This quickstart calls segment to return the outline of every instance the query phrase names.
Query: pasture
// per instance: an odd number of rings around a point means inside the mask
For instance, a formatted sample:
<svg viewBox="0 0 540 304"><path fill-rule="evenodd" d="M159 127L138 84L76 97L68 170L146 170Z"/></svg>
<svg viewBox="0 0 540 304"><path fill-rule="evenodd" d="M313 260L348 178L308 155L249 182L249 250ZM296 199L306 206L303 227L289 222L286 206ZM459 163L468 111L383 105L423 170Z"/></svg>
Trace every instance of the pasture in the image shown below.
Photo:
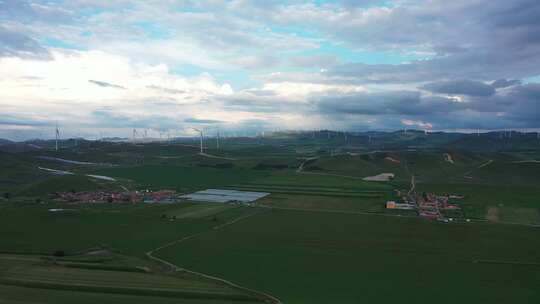
<svg viewBox="0 0 540 304"><path fill-rule="evenodd" d="M124 254L142 257L145 252L168 242L204 230L209 229L215 224L209 217L214 213L220 213L219 220L226 221L253 211L249 208L232 208L228 210L207 210L206 217L193 218L194 204L187 204L157 205L142 204L138 205L113 205L109 204L79 205L64 206L60 204L56 206L71 209L64 212L49 212L48 209L55 208L54 204L39 205L31 204L25 206L17 205L7 206L0 211L0 221L3 227L0 231L0 252L21 252L49 254L57 250L62 250L68 253L75 253L90 248L103 246ZM164 214L170 214L185 218L172 221L160 217Z"/></svg>
<svg viewBox="0 0 540 304"><path fill-rule="evenodd" d="M445 303L533 303L540 300L540 231L534 228L488 224L447 225L407 218L277 210L271 210L220 230L204 234L160 251L159 256L187 268L228 278L234 282L275 295L287 303L394 303L404 301L415 303L431 303L435 298ZM216 251L220 253L218 258L214 255Z"/></svg>
<svg viewBox="0 0 540 304"><path fill-rule="evenodd" d="M56 291L64 291L64 293L72 293L74 297L79 293L99 295L110 294L115 295L139 297L138 301L148 298L155 300L162 298L189 299L256 302L258 299L230 287L199 279L194 276L186 275L166 275L144 272L141 268L104 265L96 260L86 260L89 262L66 262L62 259L48 258L42 256L16 255L0 255L0 288L11 287L26 289L33 288L41 290L45 293ZM0 295L0 298L13 296L13 291Z"/></svg>
<svg viewBox="0 0 540 304"><path fill-rule="evenodd" d="M239 168L220 169L208 167L194 167L174 166L153 165L149 166L107 168L93 171L92 174L104 175L116 178L133 180L139 187L160 188L166 188L175 189L181 191L189 191L194 189L213 188L233 183L238 183L252 180L264 175L264 173L254 170Z"/></svg>
<svg viewBox="0 0 540 304"><path fill-rule="evenodd" d="M243 300L252 304L251 295L186 272L171 272L171 267L149 259L146 253L158 249L152 254L180 267L214 276L276 296L286 303L432 303L540 303L540 230L530 225L540 225L540 207L538 199L540 172L537 162L526 161L539 156L529 152L504 153L456 151L449 147L419 151L406 149L367 152L367 137L350 137L358 146L338 147L336 155L330 156L329 149L342 144L344 139L317 134L312 139L282 134L273 139L239 138L225 142L219 151L209 143L209 156L197 155L196 141L172 144L130 144L89 142L56 152L43 150L16 154L0 152L0 190L10 193L0 203L0 302L31 303L202 303L228 304ZM48 194L55 191L114 189L121 190L122 186L132 189L171 189L186 193L209 188L271 192L252 207L234 205L184 202L177 204L71 204L50 201ZM465 198L452 201L463 207L463 215L473 222L443 224L415 218L415 211L400 212L384 210L384 202L397 199L396 191L409 189L411 174L416 177L416 191L461 194ZM424 134L400 135L384 148L401 143L423 144ZM77 165L39 159L40 155L115 165ZM389 182L366 182L361 178L385 172L396 173L396 178ZM37 169L38 165L75 172L74 176L55 176ZM84 173L116 177L117 183L86 178ZM87 256L92 250L105 250L110 256ZM65 257L50 257L56 251L65 253ZM52 208L64 208L65 212L48 212Z"/></svg>

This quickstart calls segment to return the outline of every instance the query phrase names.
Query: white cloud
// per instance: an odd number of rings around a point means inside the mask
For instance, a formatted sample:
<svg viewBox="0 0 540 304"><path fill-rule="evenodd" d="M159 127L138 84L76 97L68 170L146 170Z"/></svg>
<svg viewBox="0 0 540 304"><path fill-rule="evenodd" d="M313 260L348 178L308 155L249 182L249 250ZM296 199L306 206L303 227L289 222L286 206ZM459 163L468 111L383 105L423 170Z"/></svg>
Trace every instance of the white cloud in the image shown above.
<svg viewBox="0 0 540 304"><path fill-rule="evenodd" d="M410 126L415 126L419 127L423 129L432 129L433 127L433 125L431 123L427 122L412 120L406 119L402 119L401 122L403 125Z"/></svg>

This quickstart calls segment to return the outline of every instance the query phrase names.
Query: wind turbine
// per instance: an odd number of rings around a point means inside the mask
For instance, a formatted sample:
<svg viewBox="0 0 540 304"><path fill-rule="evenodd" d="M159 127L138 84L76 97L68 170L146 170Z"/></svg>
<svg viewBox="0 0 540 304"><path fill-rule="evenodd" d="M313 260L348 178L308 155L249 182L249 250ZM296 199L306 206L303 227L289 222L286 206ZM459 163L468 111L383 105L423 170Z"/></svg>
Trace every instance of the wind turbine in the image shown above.
<svg viewBox="0 0 540 304"><path fill-rule="evenodd" d="M55 150L58 151L58 143L60 135L59 129L58 127L58 123L56 123L55 134Z"/></svg>
<svg viewBox="0 0 540 304"><path fill-rule="evenodd" d="M220 148L220 142L219 144L220 137L220 133L218 128L216 138L216 147L218 151Z"/></svg>
<svg viewBox="0 0 540 304"><path fill-rule="evenodd" d="M135 129L133 129L133 133L132 137L133 143L135 143L137 135L137 130Z"/></svg>
<svg viewBox="0 0 540 304"><path fill-rule="evenodd" d="M200 154L203 154L203 131L199 129L195 128L191 128L194 130L200 133Z"/></svg>

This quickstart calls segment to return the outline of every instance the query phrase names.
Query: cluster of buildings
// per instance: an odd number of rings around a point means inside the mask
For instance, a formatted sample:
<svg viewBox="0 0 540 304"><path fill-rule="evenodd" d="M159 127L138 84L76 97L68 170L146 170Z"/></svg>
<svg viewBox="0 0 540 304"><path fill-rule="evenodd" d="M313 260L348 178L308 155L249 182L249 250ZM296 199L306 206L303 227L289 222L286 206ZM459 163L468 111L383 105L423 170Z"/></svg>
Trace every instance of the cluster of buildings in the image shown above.
<svg viewBox="0 0 540 304"><path fill-rule="evenodd" d="M405 210L415 210L420 217L431 219L447 221L443 211L456 210L460 210L459 206L449 202L450 198L463 198L463 196L453 195L437 195L433 193L423 193L420 195L415 192L403 196L400 202L392 201L386 202L386 209Z"/></svg>
<svg viewBox="0 0 540 304"><path fill-rule="evenodd" d="M145 190L143 191L126 191L122 192L112 191L92 191L70 192L64 192L54 193L54 198L63 201L75 203L143 203L172 203L176 202L177 198L176 192L172 190L165 190L153 191Z"/></svg>

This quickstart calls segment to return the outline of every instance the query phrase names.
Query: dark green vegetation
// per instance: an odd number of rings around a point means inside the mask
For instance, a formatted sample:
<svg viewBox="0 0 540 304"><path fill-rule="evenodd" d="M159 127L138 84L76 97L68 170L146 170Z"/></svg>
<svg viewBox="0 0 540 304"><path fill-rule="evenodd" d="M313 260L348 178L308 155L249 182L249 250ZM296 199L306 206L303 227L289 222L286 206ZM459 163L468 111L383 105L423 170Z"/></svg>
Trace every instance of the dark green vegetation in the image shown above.
<svg viewBox="0 0 540 304"><path fill-rule="evenodd" d="M154 165L152 166L144 166L121 168L110 168L98 170L92 173L124 179L129 179L134 181L138 184L154 188L170 188L185 191L222 186L231 183L238 183L253 180L262 174L253 170L238 168L231 168L223 169L204 167L172 166L164 166Z"/></svg>
<svg viewBox="0 0 540 304"><path fill-rule="evenodd" d="M172 303L172 299L193 299L202 302L213 301L217 303L235 301L257 302L258 299L232 288L199 279L190 275L170 275L156 274L149 266L132 266L118 265L118 263L135 263L144 265L150 262L143 260L127 259L117 255L112 255L106 251L102 250L88 253L89 254L67 258L32 255L0 254L0 289L7 289L0 297L3 300L14 301L17 296L17 292L28 292L32 294L34 289L38 289L54 298L55 294L65 298L62 302L73 299L77 296L102 299L107 303L117 303L106 299L106 295L112 296L112 299L126 300L130 299L140 301L156 301L161 300ZM22 298L28 302L31 298Z"/></svg>
<svg viewBox="0 0 540 304"><path fill-rule="evenodd" d="M131 205L71 206L62 212L49 212L48 208L58 208L62 205L22 205L9 203L0 209L0 220L2 227L0 242L0 272L0 287L4 289L8 286L25 289L32 288L46 289L45 293L68 302L82 292L91 294L90 298L109 299L104 294L113 294L112 299L119 299L119 303L138 296L138 301L157 301L165 297L165 303L174 302L167 298L183 299L199 299L201 303L227 303L239 301L258 302L260 298L220 283L183 273L171 273L168 268L147 259L145 253L167 242L208 230L215 226L255 212L252 208L200 205L190 204L157 206L145 205L135 206ZM17 299L16 293L0 294L0 300ZM170 219L173 214L177 220ZM163 213L170 217L163 218Z"/></svg>
<svg viewBox="0 0 540 304"><path fill-rule="evenodd" d="M286 211L273 210L225 228L162 250L160 256L182 266L224 277L248 287L271 293L288 303L431 303L435 300L444 303L535 303L540 301L540 230L536 228L488 224L448 225L422 221L415 219L365 215L351 215L320 212ZM217 250L220 258L212 256Z"/></svg>
<svg viewBox="0 0 540 304"><path fill-rule="evenodd" d="M135 205L113 205L109 204L95 205L73 205L63 206L66 210L62 212L49 212L48 209L62 207L62 205L38 205L30 204L25 206L10 204L0 209L0 221L3 227L0 242L0 252L20 252L50 254L60 249L70 253L74 253L101 246L129 255L143 257L145 252L168 242L212 227L214 223L209 219L212 214L219 214L220 220L227 221L243 215L247 212L251 212L250 208L239 208L219 209L195 220L189 218L197 206L189 203L178 205L152 206L147 204ZM161 218L162 214L182 216L185 214L187 218L183 220L172 221Z"/></svg>
<svg viewBox="0 0 540 304"><path fill-rule="evenodd" d="M57 290L84 291L91 292L159 297L205 299L256 300L240 293L236 290L217 285L211 282L198 281L191 277L184 278L144 273L135 268L96 265L95 263L57 263L24 260L19 260L8 256L7 259L0 257L0 284L4 285Z"/></svg>
<svg viewBox="0 0 540 304"><path fill-rule="evenodd" d="M59 151L51 151L51 142L33 142L44 148L36 149L21 143L0 147L0 231L0 302L31 303L216 303L259 302L265 296L231 286L221 281L184 271L173 271L174 266L150 258L161 258L180 267L214 276L278 297L285 303L432 303L539 303L540 253L539 235L540 213L540 142L535 135L512 134L512 138L499 138L499 134L473 135L412 132L348 134L347 141L341 132L278 133L266 138L237 138L222 140L222 150L217 150L211 140L207 141L207 155L199 155L195 139L180 139L171 143L122 143L64 140ZM172 205L70 204L52 200L50 194L58 191L168 189L186 193L207 188L224 188L272 193L257 203L259 207L243 207L238 205L181 203ZM385 201L398 199L396 190L407 191L414 174L417 191L465 195L463 199L450 199L463 210L447 214L463 222L443 224L419 219L414 211L384 210ZM391 172L396 177L390 182L366 182L361 178ZM37 167L69 171L72 175L55 175ZM115 182L92 178L85 174L110 176ZM88 162L93 164L70 163L41 156ZM48 212L52 208L64 208L64 212Z"/></svg>

